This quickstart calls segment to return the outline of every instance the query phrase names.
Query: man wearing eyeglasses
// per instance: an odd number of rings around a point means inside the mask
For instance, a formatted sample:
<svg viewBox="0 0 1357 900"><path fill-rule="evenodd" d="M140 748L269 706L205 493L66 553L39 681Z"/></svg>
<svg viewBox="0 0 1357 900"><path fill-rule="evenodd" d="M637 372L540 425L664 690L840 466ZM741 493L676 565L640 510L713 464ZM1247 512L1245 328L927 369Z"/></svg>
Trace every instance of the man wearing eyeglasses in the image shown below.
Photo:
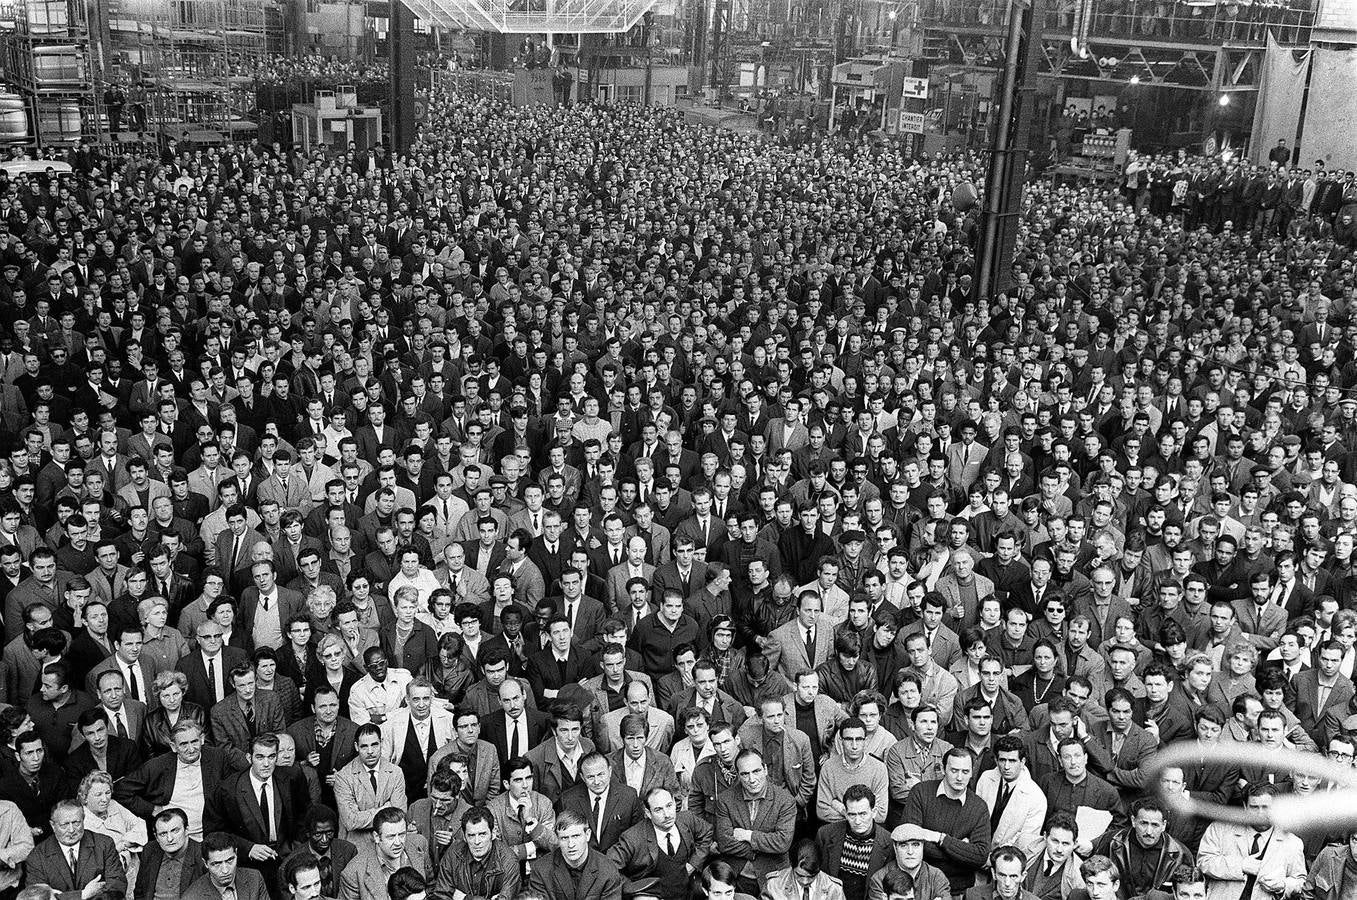
<svg viewBox="0 0 1357 900"><path fill-rule="evenodd" d="M188 700L208 709L234 692L228 673L237 666L249 664L248 656L242 649L223 646L224 632L221 626L214 621L208 620L199 624L196 630L197 652L188 654L178 662L177 669L185 674L189 681Z"/></svg>

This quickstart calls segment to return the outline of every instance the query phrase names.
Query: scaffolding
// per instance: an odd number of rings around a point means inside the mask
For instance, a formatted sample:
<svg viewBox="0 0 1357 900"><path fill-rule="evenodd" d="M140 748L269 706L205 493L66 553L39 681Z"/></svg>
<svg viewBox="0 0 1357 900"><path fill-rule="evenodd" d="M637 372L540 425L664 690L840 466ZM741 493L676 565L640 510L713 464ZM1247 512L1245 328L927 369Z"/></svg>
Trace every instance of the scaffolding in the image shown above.
<svg viewBox="0 0 1357 900"><path fill-rule="evenodd" d="M227 137L232 132L246 127L255 105L254 75L267 55L267 14L272 0L103 0L106 56L103 77L106 84L118 84L126 94L123 126L135 132L151 131L174 137L204 140Z"/></svg>
<svg viewBox="0 0 1357 900"><path fill-rule="evenodd" d="M76 140L97 141L102 133L101 110L95 76L97 65L89 7L84 0L19 0L0 9L0 60L8 88L16 93L27 117L26 128L7 128L3 140L7 143L42 147L71 146Z"/></svg>
<svg viewBox="0 0 1357 900"><path fill-rule="evenodd" d="M656 4L656 0L404 0L406 6L418 17L431 25L453 30L482 30L494 33L548 33L611 34L629 31L639 23L643 15Z"/></svg>

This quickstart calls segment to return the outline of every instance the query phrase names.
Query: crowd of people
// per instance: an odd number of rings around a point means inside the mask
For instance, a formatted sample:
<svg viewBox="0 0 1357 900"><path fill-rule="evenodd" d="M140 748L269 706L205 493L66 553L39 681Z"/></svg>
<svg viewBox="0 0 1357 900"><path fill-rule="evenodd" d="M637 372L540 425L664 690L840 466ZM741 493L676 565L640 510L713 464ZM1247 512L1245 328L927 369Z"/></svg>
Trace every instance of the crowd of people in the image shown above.
<svg viewBox="0 0 1357 900"><path fill-rule="evenodd" d="M326 81L332 85L382 84L389 81L389 61L380 58L369 61L324 56L319 54L308 54L297 56L272 55L262 59L237 61L235 74L254 79L256 86L278 86L315 85Z"/></svg>
<svg viewBox="0 0 1357 900"><path fill-rule="evenodd" d="M1351 248L1334 239L1340 204L1307 202L1290 229L1223 189L1198 206L1147 204L1119 187L1028 186L1010 291L972 298L974 211L951 208L952 189L982 170L974 156L906 159L897 146L824 139L787 143L690 124L677 111L626 106L521 109L473 97L440 97L410 153L328 156L259 145L72 153L73 176L0 179L0 614L0 893L29 900L203 900L616 899L999 900L1350 900L1357 891L1357 839L1347 832L1288 834L1266 822L1275 795L1329 790L1315 772L1214 763L1154 770L1158 747L1235 741L1353 764L1357 643L1357 341ZM1248 807L1256 826L1193 819L1174 801L1188 796ZM1245 164L1184 159L1182 169L1226 180L1253 176ZM1319 196L1345 198L1353 175L1309 172Z"/></svg>

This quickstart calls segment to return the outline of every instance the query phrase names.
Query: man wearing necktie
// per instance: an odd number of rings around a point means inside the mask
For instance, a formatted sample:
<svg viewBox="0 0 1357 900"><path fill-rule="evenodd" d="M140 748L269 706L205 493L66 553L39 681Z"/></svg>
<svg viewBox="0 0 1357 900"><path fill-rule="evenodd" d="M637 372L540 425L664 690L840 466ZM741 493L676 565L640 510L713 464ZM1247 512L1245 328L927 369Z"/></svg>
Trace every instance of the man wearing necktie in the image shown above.
<svg viewBox="0 0 1357 900"><path fill-rule="evenodd" d="M113 840L106 835L85 831L85 809L77 801L67 799L56 802L49 813L52 835L33 848L26 861L27 876L32 884L47 884L55 894L75 898L106 896L112 898L122 896L127 890L126 874Z"/></svg>
<svg viewBox="0 0 1357 900"><path fill-rule="evenodd" d="M1065 894L1062 887L1066 867L1077 843L1076 837L1077 827L1072 813L1067 811L1055 811L1048 816L1043 835L1044 843L1038 846L1040 852L1027 871L1023 886L1040 900L1064 900Z"/></svg>
<svg viewBox="0 0 1357 900"><path fill-rule="evenodd" d="M247 663L240 663L229 674L234 693L211 708L209 716L215 738L219 744L246 752L255 738L260 735L280 732L286 729L286 718L281 703L272 691L258 691L254 668Z"/></svg>
<svg viewBox="0 0 1357 900"><path fill-rule="evenodd" d="M355 739L356 756L337 773L333 784L340 825L340 838L357 843L368 839L371 834L374 817L379 810L389 806L406 809L408 805L404 776L396 765L388 760L382 752L382 733L379 726L368 723L359 727Z"/></svg>
<svg viewBox="0 0 1357 900"><path fill-rule="evenodd" d="M1242 900L1259 900L1294 895L1305 883L1307 871L1302 841L1298 837L1272 828L1214 822L1205 830L1199 848L1198 865L1208 876L1209 896ZM1249 812L1266 819L1272 807L1276 788L1268 783L1250 786L1245 804Z"/></svg>
<svg viewBox="0 0 1357 900"><path fill-rule="evenodd" d="M281 859L294 848L301 837L301 817L308 803L308 788L299 768L277 768L279 740L275 734L259 734L249 744L249 768L223 783L220 793L208 798L206 820L210 822L215 818L220 830L226 832L235 845L241 860L249 860L249 866L259 872L266 882L273 879ZM205 844L205 855L212 849L212 843ZM208 856L209 874L212 857Z"/></svg>
<svg viewBox="0 0 1357 900"><path fill-rule="evenodd" d="M598 752L590 752L581 759L579 765L580 782L565 790L560 799L561 808L571 810L587 819L590 825L590 846L604 852L608 852L620 838L624 831L641 820L640 802L634 790L623 783L613 779L612 767L607 758Z"/></svg>

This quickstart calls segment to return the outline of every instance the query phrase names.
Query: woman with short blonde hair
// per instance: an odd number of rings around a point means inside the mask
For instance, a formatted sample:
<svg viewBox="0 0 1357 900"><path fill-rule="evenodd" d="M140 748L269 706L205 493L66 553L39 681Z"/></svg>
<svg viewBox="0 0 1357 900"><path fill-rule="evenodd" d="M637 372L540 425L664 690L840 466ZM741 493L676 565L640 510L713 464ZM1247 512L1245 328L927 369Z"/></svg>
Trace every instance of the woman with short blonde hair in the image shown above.
<svg viewBox="0 0 1357 900"><path fill-rule="evenodd" d="M189 653L189 644L181 632L168 626L169 601L163 597L155 596L142 600L137 606L139 618L143 628L143 639L142 654L156 661L155 668L161 671L173 670L178 661Z"/></svg>
<svg viewBox="0 0 1357 900"><path fill-rule="evenodd" d="M188 691L188 679L182 672L171 670L158 673L151 683L151 696L157 700L156 708L147 713L144 725L144 736L152 756L173 751L173 731L180 722L187 720L195 723L206 733L207 714L202 707L186 699Z"/></svg>
<svg viewBox="0 0 1357 900"><path fill-rule="evenodd" d="M135 885L141 851L148 841L147 827L144 821L113 799L113 780L107 772L96 770L86 775L79 786L77 799L84 810L84 831L104 835L113 840L127 874L129 888Z"/></svg>

